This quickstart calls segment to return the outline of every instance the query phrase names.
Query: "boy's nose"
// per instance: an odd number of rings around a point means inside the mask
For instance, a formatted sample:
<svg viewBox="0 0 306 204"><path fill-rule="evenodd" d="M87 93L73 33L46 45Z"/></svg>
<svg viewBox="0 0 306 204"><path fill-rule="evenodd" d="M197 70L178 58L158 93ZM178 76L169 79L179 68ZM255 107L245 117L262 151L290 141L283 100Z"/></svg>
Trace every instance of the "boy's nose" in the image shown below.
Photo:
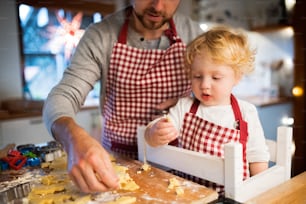
<svg viewBox="0 0 306 204"><path fill-rule="evenodd" d="M208 89L210 87L210 83L209 80L203 78L201 82L200 87L203 89Z"/></svg>

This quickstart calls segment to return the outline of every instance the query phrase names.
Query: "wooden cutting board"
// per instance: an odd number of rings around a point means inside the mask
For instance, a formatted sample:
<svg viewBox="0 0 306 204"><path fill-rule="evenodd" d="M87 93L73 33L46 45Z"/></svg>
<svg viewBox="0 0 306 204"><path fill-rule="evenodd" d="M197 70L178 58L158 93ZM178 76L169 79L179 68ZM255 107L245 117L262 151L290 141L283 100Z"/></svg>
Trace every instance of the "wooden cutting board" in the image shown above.
<svg viewBox="0 0 306 204"><path fill-rule="evenodd" d="M181 178L158 168L151 166L151 169L141 172L142 162L135 160L127 159L120 157L116 157L115 162L117 165L124 166L128 168L127 172L139 187L140 188L134 191L122 190L118 190L110 192L101 193L94 195L89 203L91 204L106 203L120 197L128 196L137 198L135 204L158 204L160 203L165 204L169 203L176 204L193 204L208 203L217 199L218 193L206 187ZM22 177L22 173L30 173L32 180L32 186L35 189L39 189L45 185L40 184L40 178L51 173L60 177L64 174L64 178L68 175L65 169L66 165L66 158L64 157L51 163L56 170L46 171L41 172L37 169L39 171L29 170L20 172L20 177ZM59 198L65 194L76 196L86 197L88 196L77 191L71 190L70 185L72 185L72 189L76 189L73 183L69 182L65 188L69 191L60 192L53 195L58 198ZM179 186L184 190L183 194L177 196L175 189L168 189L169 180L175 178L180 182ZM39 201L47 199L46 195L39 198ZM0 173L3 177L5 172ZM50 189L49 185L46 186ZM11 171L7 171L8 174ZM16 182L18 183L17 178ZM38 184L38 186L34 186Z"/></svg>
<svg viewBox="0 0 306 204"><path fill-rule="evenodd" d="M118 191L119 194L126 196L133 196L138 198L136 203L143 204L147 204L152 203L156 204L161 203L189 203L187 204L196 203L208 203L217 199L219 195L214 191L206 187L173 175L163 170L153 167L147 171L143 171L142 170L140 174L139 171L143 163L135 160L117 159L116 158L117 164L125 166L129 168L128 173L133 179L140 187L138 190L130 192L122 191L123 192ZM176 195L175 190L168 190L169 180L170 178L175 178L180 181L181 185L185 192L181 195Z"/></svg>

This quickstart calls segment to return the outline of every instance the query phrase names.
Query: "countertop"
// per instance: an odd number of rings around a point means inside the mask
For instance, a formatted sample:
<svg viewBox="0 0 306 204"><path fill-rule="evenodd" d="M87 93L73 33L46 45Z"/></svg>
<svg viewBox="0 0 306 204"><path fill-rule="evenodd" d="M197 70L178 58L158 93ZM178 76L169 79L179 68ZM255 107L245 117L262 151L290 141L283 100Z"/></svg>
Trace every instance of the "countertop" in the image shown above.
<svg viewBox="0 0 306 204"><path fill-rule="evenodd" d="M44 101L40 100L35 101L37 100L16 99L11 99L0 102L0 121L10 120L23 118L40 117L42 116L42 112ZM98 109L98 106L91 105L87 105L82 107L81 110L87 110Z"/></svg>
<svg viewBox="0 0 306 204"><path fill-rule="evenodd" d="M9 120L22 118L37 117L41 117L42 113L43 101L31 101L20 99L16 99L12 100L2 101L0 108L0 121L3 120ZM255 97L251 97L241 98L241 99L245 100L257 106L258 107L262 107L276 105L278 104L289 103L293 100L289 97L265 97L253 96ZM99 107L95 106L86 106L81 109L82 110L96 109Z"/></svg>
<svg viewBox="0 0 306 204"><path fill-rule="evenodd" d="M258 107L262 107L276 105L286 103L290 103L292 102L292 98L288 97L268 97L252 96L253 97L240 98L247 101L253 104Z"/></svg>
<svg viewBox="0 0 306 204"><path fill-rule="evenodd" d="M261 204L265 203L274 204L305 204L306 202L306 172L304 172L300 174L281 184L267 191L248 201L247 203L252 204Z"/></svg>

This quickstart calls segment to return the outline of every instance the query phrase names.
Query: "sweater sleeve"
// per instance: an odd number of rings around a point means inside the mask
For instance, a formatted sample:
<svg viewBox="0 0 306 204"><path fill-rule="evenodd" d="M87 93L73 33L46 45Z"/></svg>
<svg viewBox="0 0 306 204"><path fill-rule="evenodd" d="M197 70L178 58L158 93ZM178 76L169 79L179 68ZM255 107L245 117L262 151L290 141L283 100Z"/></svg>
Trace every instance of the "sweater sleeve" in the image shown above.
<svg viewBox="0 0 306 204"><path fill-rule="evenodd" d="M46 127L51 135L51 127L54 121L61 117L66 116L74 118L76 113L78 112L84 103L88 94L93 88L96 82L100 81L101 85L101 92L103 96L104 91L107 71L113 43L117 38L117 30L111 28L111 23L105 19L103 23L93 24L89 26L80 41L71 60L70 64L65 71L61 80L50 92L45 102L43 110L43 119Z"/></svg>
<svg viewBox="0 0 306 204"><path fill-rule="evenodd" d="M59 118L64 116L75 117L75 115L79 110L83 104L90 90L92 90L94 85L100 77L100 69L93 53L97 52L97 47L93 46L92 38L97 38L94 34L90 28L89 28L84 35L80 41L73 57L70 64L64 72L62 78L58 84L51 90L45 102L43 112L43 119L50 134L51 132L51 126L55 120Z"/></svg>

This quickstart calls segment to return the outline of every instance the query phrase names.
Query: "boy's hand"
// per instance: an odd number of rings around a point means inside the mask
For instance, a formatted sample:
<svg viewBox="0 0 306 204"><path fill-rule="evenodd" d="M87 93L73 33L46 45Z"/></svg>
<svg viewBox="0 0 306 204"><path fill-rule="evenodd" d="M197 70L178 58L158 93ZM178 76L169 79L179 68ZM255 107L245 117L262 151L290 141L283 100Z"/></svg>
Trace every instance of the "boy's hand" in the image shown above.
<svg viewBox="0 0 306 204"><path fill-rule="evenodd" d="M172 141L176 139L178 135L178 132L170 120L171 119L166 116L165 116L159 120L151 126L147 128L145 134L145 138L148 144L153 147L159 146L167 144Z"/></svg>

